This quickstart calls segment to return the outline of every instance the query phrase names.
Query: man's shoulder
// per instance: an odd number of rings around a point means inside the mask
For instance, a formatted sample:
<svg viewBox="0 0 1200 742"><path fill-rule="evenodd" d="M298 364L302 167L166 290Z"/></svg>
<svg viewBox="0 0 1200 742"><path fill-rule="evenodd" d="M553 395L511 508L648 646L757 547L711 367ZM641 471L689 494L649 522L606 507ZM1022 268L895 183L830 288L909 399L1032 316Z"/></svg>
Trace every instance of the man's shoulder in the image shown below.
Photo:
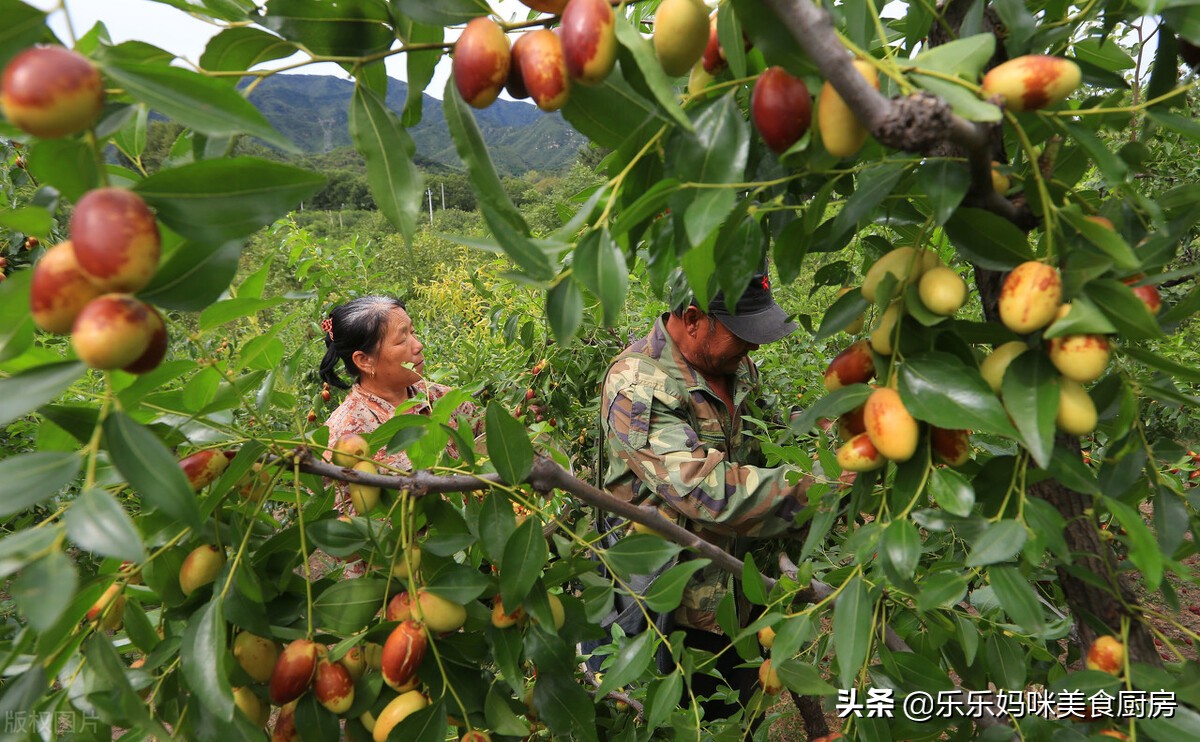
<svg viewBox="0 0 1200 742"><path fill-rule="evenodd" d="M640 386L664 389L671 383L673 376L670 367L659 359L628 349L612 362L605 377L605 388L611 395L631 387Z"/></svg>

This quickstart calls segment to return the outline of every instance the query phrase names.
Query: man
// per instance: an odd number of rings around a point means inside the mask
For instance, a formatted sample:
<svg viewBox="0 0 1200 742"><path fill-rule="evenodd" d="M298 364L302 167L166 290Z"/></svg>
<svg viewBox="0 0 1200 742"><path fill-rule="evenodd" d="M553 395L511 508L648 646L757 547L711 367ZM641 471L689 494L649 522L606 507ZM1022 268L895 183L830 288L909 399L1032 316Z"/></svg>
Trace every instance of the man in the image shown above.
<svg viewBox="0 0 1200 742"><path fill-rule="evenodd" d="M610 366L603 384L600 412L609 457L604 487L616 496L638 504L653 504L664 516L735 555L738 536L767 537L784 533L806 503L807 477L789 485L786 467L765 468L757 439L744 433L742 418L759 389L757 368L747 355L761 345L782 339L797 328L773 299L766 274L756 274L732 310L718 293L705 312L690 302L660 317L649 334L622 352ZM745 703L754 691L755 669L733 669L741 662L716 623L716 609L729 590L731 575L711 566L695 574L674 617L674 625L686 631L686 646L722 653L716 666ZM706 718L727 717L738 709L735 704L706 703ZM718 687L714 679L693 675L694 692L707 695Z"/></svg>

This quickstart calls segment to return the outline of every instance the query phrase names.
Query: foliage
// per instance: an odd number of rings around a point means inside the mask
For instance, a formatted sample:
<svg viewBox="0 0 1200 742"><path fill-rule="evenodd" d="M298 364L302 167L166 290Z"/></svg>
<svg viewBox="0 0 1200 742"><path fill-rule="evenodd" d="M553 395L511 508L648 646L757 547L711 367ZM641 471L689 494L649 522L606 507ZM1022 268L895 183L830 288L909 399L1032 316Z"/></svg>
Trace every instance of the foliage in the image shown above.
<svg viewBox="0 0 1200 742"><path fill-rule="evenodd" d="M10 277L0 285L0 519L0 568L7 584L0 644L4 710L29 716L59 712L97 724L81 733L217 739L262 738L231 702L233 685L266 697L229 649L237 631L325 644L331 657L384 640L396 624L379 613L397 589L422 587L467 608L465 631L434 635L419 677L432 706L403 722L389 738L445 739L448 716L500 738L740 737L766 698L730 720L701 719L691 681L704 656L654 629L607 644L601 692L580 685L577 644L604 636L598 624L630 574L654 573L683 548L645 533L603 549L591 512L523 483L539 450L587 480L597 479L596 388L608 363L685 283L703 305L718 290L735 296L768 257L779 296L808 332L757 352L772 375L753 427L773 461L815 478L798 521L804 536L758 548L738 579L762 617L742 628L731 597L718 614L740 657L756 665L755 631L774 627L773 664L790 690L831 700L836 689L1172 690L1181 706L1173 719L1121 719L1140 737L1162 740L1200 736L1199 665L1172 636L1200 640L1175 597L1178 584L1194 585L1200 495L1173 474L1195 429L1197 222L1195 78L1179 69L1179 40L1200 43L1200 5L1172 4L1152 19L1156 48L1128 38L1148 9L1137 3L971 5L910 3L899 16L862 0L834 3L836 30L789 31L788 15L810 7L806 0L720 3L718 21L730 60L703 91L666 77L644 37L658 2L620 5L618 67L600 86L575 88L561 116L591 142L584 167L514 178L516 156L559 119L510 108L474 113L448 84L441 105L385 80L380 55L406 53L410 80L429 80L447 30L488 9L476 2L226 2L184 4L219 25L199 71L169 65L171 55L143 42L113 45L99 28L72 42L106 74L110 96L102 118L88 134L42 142L2 123L0 248ZM458 388L427 416L401 415L371 436L371 445L406 451L416 471L493 476L489 489L421 497L388 491L378 512L337 519L332 482L299 470L295 452L328 448L327 407L313 369L324 350L319 322L334 304L370 292L408 299L438 380ZM64 338L33 331L29 308L31 265L66 235L71 203L103 183L133 187L153 204L166 239L162 269L141 295L165 313L172 341L166 362L144 376L85 370ZM861 115L872 100L846 82L847 48L879 70L887 97L930 91L985 142L920 154L870 140L855 157L835 159L814 130L778 158L757 138L747 112L755 77L777 63L818 91L828 76ZM999 275L1032 258L1061 267L1074 314L1054 329L1113 335L1116 362L1089 392L1101 416L1086 457L1051 425L1060 395L1037 334L996 395L977 371L985 348L1016 337L994 318ZM816 427L856 408L871 390L859 383L825 395L817 381L858 310L877 318L895 296L904 309L891 354L871 358L923 427L916 455L837 487L832 432ZM857 292L835 297L893 246L917 246L976 279L981 296L954 320L931 315L914 289L885 278L871 307ZM1014 114L980 98L978 80L996 50L1072 57L1083 70L1085 89L1049 109ZM288 122L343 149L309 160L332 179L296 166L299 147L265 92L312 83L248 69L299 50L313 61L338 61L356 80L319 83L340 97L335 113ZM851 718L842 732L857 739L1073 739L1114 725L1105 719L1024 717L986 731L972 719ZM0 32L0 60L50 34L41 14L18 0L0 0L5 18L27 19ZM344 726L356 740L395 693L365 673ZM973 458L957 470L936 463L928 426L975 430ZM211 543L228 555L213 582L185 595L179 577L186 555ZM236 452L219 478L193 490L174 461L200 451ZM1078 668L1096 634L1116 634L1130 651L1115 675ZM438 162L461 161L466 175L421 170L410 141L435 129L451 134ZM653 610L672 611L696 563L675 565L639 600ZM294 713L304 738L338 738L340 722L307 693ZM453 408L471 398L486 412L486 453L449 422ZM1015 187L1001 195L977 177L996 149ZM1162 285L1166 307L1154 317L1122 280ZM494 626L490 606L497 594L530 616L515 627ZM509 141L487 143L482 123L520 114ZM426 190L441 177L451 198L428 225ZM801 566L798 574L759 576L778 548ZM114 583L126 601L109 615L86 615ZM644 711L637 720L605 698L620 685ZM421 567L396 578L391 567L419 542ZM367 561L367 577L343 581L341 558ZM267 503L253 498L257 464L269 478ZM650 660L661 645L673 659L664 674ZM538 14L508 30L555 23ZM566 616L556 631L550 593ZM1138 597L1167 605L1150 616ZM795 408L789 429L771 425ZM1084 217L1110 218L1111 233ZM103 161L110 143L124 159Z"/></svg>

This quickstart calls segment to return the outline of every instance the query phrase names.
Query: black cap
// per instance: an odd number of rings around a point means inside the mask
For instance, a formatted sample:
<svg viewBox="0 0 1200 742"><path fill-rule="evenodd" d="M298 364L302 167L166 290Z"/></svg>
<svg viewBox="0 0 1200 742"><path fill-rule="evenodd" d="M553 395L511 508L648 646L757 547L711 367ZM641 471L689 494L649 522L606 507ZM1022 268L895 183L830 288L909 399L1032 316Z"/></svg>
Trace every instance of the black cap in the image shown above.
<svg viewBox="0 0 1200 742"><path fill-rule="evenodd" d="M726 305L723 293L718 293L709 301L708 314L716 318L733 334L747 343L762 345L780 340L798 328L797 322L788 320L788 315L773 299L768 276L764 273L756 273L737 302L732 313Z"/></svg>

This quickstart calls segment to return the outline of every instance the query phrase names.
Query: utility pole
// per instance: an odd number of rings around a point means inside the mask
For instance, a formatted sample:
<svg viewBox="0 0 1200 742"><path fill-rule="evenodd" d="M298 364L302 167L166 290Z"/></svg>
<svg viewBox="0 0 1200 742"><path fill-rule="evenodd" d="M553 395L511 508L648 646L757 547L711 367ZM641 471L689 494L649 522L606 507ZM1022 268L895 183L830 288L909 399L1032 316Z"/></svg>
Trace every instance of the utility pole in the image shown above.
<svg viewBox="0 0 1200 742"><path fill-rule="evenodd" d="M445 204L445 191L444 182L440 183L441 193L441 207L444 211L446 207Z"/></svg>
<svg viewBox="0 0 1200 742"><path fill-rule="evenodd" d="M433 214L432 193L432 189L427 187L427 193L429 208L429 217L430 225L433 226Z"/></svg>

